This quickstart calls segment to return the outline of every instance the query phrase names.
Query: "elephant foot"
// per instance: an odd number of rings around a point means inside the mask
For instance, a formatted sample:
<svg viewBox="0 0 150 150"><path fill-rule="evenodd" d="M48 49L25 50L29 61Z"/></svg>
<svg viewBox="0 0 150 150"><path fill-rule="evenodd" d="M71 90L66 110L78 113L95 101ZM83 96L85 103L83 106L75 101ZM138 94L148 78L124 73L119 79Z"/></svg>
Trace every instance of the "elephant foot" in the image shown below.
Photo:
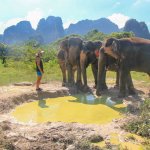
<svg viewBox="0 0 150 150"><path fill-rule="evenodd" d="M82 86L82 82L77 82L76 85L77 87L81 88Z"/></svg>
<svg viewBox="0 0 150 150"><path fill-rule="evenodd" d="M118 96L118 98L123 98L127 95L124 93L119 93Z"/></svg>
<svg viewBox="0 0 150 150"><path fill-rule="evenodd" d="M96 89L97 85L94 85L93 88Z"/></svg>
<svg viewBox="0 0 150 150"><path fill-rule="evenodd" d="M103 91L108 89L108 87L107 86L103 86L98 89L101 91Z"/></svg>
<svg viewBox="0 0 150 150"><path fill-rule="evenodd" d="M135 95L136 93L134 89L130 89L128 92L129 95Z"/></svg>
<svg viewBox="0 0 150 150"><path fill-rule="evenodd" d="M83 86L83 89L81 89L85 92L87 92L91 89L87 86Z"/></svg>
<svg viewBox="0 0 150 150"><path fill-rule="evenodd" d="M67 83L65 84L69 87L72 87L76 84L72 83Z"/></svg>
<svg viewBox="0 0 150 150"><path fill-rule="evenodd" d="M62 82L62 87L64 87L68 84L66 82Z"/></svg>
<svg viewBox="0 0 150 150"><path fill-rule="evenodd" d="M105 83L102 87L102 90L107 90L108 88L106 84Z"/></svg>
<svg viewBox="0 0 150 150"><path fill-rule="evenodd" d="M97 89L96 94L97 96L101 96L100 90L99 92Z"/></svg>
<svg viewBox="0 0 150 150"><path fill-rule="evenodd" d="M113 85L115 86L113 87L118 89L119 87L119 85L115 84L117 85Z"/></svg>

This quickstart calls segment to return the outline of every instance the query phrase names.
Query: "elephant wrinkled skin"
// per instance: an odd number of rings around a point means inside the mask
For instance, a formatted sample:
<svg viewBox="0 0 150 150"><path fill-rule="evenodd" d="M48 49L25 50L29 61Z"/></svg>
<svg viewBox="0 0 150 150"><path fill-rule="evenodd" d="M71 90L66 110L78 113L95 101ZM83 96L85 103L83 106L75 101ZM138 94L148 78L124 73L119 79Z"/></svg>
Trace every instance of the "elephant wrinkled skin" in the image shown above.
<svg viewBox="0 0 150 150"><path fill-rule="evenodd" d="M100 92L101 91L105 90L106 88L107 90L106 79L106 71L108 70L117 72L116 73L116 83L115 87L119 87L119 73L118 69L119 69L118 63L116 59L110 56L105 53L104 52L104 47L102 47L99 51L98 67L97 82L96 95L99 95L97 96L101 95Z"/></svg>
<svg viewBox="0 0 150 150"><path fill-rule="evenodd" d="M130 76L130 71L146 72L150 77L150 40L145 39L141 38L134 37L132 38L126 38L120 39L110 38L106 41L104 49L107 54L119 60L120 69L119 67L120 78L119 97L124 97L126 93L126 83L127 83ZM133 90L132 83L133 82L129 82L128 86L129 92L133 93L132 88Z"/></svg>
<svg viewBox="0 0 150 150"><path fill-rule="evenodd" d="M96 51L100 51L99 50L102 45L102 42L100 41L91 42L93 41L86 41L88 42L84 42L82 48L82 50L80 54L80 62L81 70L83 78L84 89L87 89L88 88L87 83L87 76L86 69L89 65L90 63L91 65L91 66L94 78L95 83L95 87L94 85L95 88L97 84L97 80L98 64L98 60L96 56Z"/></svg>
<svg viewBox="0 0 150 150"><path fill-rule="evenodd" d="M64 62L60 62L61 66L59 67L64 68L60 70L62 70L63 78L63 82L66 83L66 70L67 68L68 78L68 85L73 85L75 83L74 78L74 73L76 69L77 71L77 78L76 83L79 87L80 86L82 85L81 76L80 59L80 54L82 46L82 40L79 38L72 38L74 37L67 39L63 40L60 44L60 46L61 52L60 50L58 54L61 55L60 53L62 53L64 57L63 59L65 60ZM59 58L58 56L58 59L59 60L62 60L60 59ZM64 67L61 67L62 66Z"/></svg>

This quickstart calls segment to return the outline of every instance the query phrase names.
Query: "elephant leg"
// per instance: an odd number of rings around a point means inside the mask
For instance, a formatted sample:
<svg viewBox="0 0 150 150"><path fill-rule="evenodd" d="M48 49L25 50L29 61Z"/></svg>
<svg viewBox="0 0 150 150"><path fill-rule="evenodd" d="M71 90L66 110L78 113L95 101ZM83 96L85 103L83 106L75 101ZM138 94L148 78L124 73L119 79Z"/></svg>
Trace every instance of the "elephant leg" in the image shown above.
<svg viewBox="0 0 150 150"><path fill-rule="evenodd" d="M127 77L127 86L129 95L135 95L136 94L132 80L132 78L130 72L129 73Z"/></svg>
<svg viewBox="0 0 150 150"><path fill-rule="evenodd" d="M81 78L81 69L80 65L77 65L77 81L76 82L77 86L81 87L82 83Z"/></svg>
<svg viewBox="0 0 150 150"><path fill-rule="evenodd" d="M106 82L106 70L104 70L102 77L101 86L101 90L105 90L109 88L107 87Z"/></svg>
<svg viewBox="0 0 150 150"><path fill-rule="evenodd" d="M105 70L106 62L106 58L103 53L99 56L98 65L97 81L96 94L96 95L100 96L102 94L100 94L102 90L107 89L106 80L106 68Z"/></svg>
<svg viewBox="0 0 150 150"><path fill-rule="evenodd" d="M59 65L61 70L62 76L63 77L62 86L65 86L66 82L66 69L65 62L60 60L58 60Z"/></svg>
<svg viewBox="0 0 150 150"><path fill-rule="evenodd" d="M71 85L73 84L73 80L71 79L73 79L72 68L71 64L69 64L67 65L68 77L68 84Z"/></svg>
<svg viewBox="0 0 150 150"><path fill-rule="evenodd" d="M120 84L119 89L119 93L118 97L122 98L125 97L126 93L126 86L127 80L128 72L124 64L123 64L120 70L119 75L120 75L119 80L120 78L119 82Z"/></svg>
<svg viewBox="0 0 150 150"><path fill-rule="evenodd" d="M98 66L97 65L99 64L94 64L96 63L92 64L91 63L92 72L94 77L94 81L95 83L94 88L96 88L97 84L97 76L98 70Z"/></svg>
<svg viewBox="0 0 150 150"><path fill-rule="evenodd" d="M103 69L100 74L98 70L97 81L96 95L100 96L101 95L100 92L109 88L107 87L106 82L106 71L104 67Z"/></svg>
<svg viewBox="0 0 150 150"><path fill-rule="evenodd" d="M116 82L114 87L117 88L119 88L119 71L117 69L116 74Z"/></svg>
<svg viewBox="0 0 150 150"><path fill-rule="evenodd" d="M62 86L65 86L66 82L66 68L64 63L62 66L61 64L61 68L63 79Z"/></svg>
<svg viewBox="0 0 150 150"><path fill-rule="evenodd" d="M83 64L81 64L81 72L83 77L83 81L84 87L87 87L87 79L86 66Z"/></svg>
<svg viewBox="0 0 150 150"><path fill-rule="evenodd" d="M72 80L74 84L75 82L75 74L76 68L73 68L72 71Z"/></svg>

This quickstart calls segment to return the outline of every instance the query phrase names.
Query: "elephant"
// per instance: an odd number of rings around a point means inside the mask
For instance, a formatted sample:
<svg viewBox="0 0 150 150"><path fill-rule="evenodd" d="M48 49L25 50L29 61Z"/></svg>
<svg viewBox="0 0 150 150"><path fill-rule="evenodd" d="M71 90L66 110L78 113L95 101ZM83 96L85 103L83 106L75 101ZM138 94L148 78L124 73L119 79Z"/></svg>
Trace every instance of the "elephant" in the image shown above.
<svg viewBox="0 0 150 150"><path fill-rule="evenodd" d="M63 79L62 82L62 86L66 86L67 84L67 79L66 74L67 70L65 60L65 51L61 49L58 51L57 57L58 63L60 67L62 74ZM76 67L74 68L73 69L73 74L72 72L73 76L76 70Z"/></svg>
<svg viewBox="0 0 150 150"><path fill-rule="evenodd" d="M100 92L101 91L105 90L106 88L107 90L106 79L106 71L108 70L117 72L116 73L116 82L115 87L119 87L119 73L118 69L119 69L118 63L116 59L110 56L105 53L104 52L104 47L101 47L99 51L98 66L97 80L96 95L99 95L97 96L101 95Z"/></svg>
<svg viewBox="0 0 150 150"><path fill-rule="evenodd" d="M60 48L63 52L64 50L64 58L65 60L64 65L65 63L64 67L66 67L68 75L68 85L73 85L75 83L74 78L74 73L76 69L77 71L77 76L76 85L80 87L82 85L81 76L80 58L80 54L82 47L82 40L80 38L74 37L70 37L72 38L68 38L64 40L60 43ZM65 69L61 72L63 72L63 76L64 84L66 81L66 76L65 78L66 74L64 70L65 70Z"/></svg>
<svg viewBox="0 0 150 150"><path fill-rule="evenodd" d="M120 39L112 38L107 39L105 43L104 50L105 53L113 57L119 61L119 75L120 73L119 80L120 85L119 88L119 97L125 97L126 93L126 83L128 83L128 88L129 92L134 94L135 92L133 89L133 84L131 78L128 78L132 75L130 75L130 71L134 71L147 73L150 77L150 40L145 39L136 37L131 37L133 38L124 38Z"/></svg>
<svg viewBox="0 0 150 150"><path fill-rule="evenodd" d="M100 51L99 50L102 45L102 42L100 41L91 42L93 41L86 41L88 42L83 42L82 51L81 49L80 58L80 62L81 70L83 78L83 89L86 89L84 90L88 89L87 82L87 76L86 69L89 65L90 63L91 65L91 66L94 78L95 83L94 87L96 87L97 83L97 78L98 64L98 60L96 55L96 51Z"/></svg>

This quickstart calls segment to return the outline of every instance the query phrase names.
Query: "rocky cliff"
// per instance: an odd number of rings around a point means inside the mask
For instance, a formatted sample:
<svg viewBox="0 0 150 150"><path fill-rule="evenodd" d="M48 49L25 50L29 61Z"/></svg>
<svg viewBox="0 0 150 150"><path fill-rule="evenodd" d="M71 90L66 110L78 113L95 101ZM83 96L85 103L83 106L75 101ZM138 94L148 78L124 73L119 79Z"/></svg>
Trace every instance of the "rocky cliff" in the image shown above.
<svg viewBox="0 0 150 150"><path fill-rule="evenodd" d="M139 22L135 19L131 19L127 21L125 25L123 30L127 32L132 32L136 35L134 36L145 38L150 39L150 35L147 25L146 26L145 22Z"/></svg>

